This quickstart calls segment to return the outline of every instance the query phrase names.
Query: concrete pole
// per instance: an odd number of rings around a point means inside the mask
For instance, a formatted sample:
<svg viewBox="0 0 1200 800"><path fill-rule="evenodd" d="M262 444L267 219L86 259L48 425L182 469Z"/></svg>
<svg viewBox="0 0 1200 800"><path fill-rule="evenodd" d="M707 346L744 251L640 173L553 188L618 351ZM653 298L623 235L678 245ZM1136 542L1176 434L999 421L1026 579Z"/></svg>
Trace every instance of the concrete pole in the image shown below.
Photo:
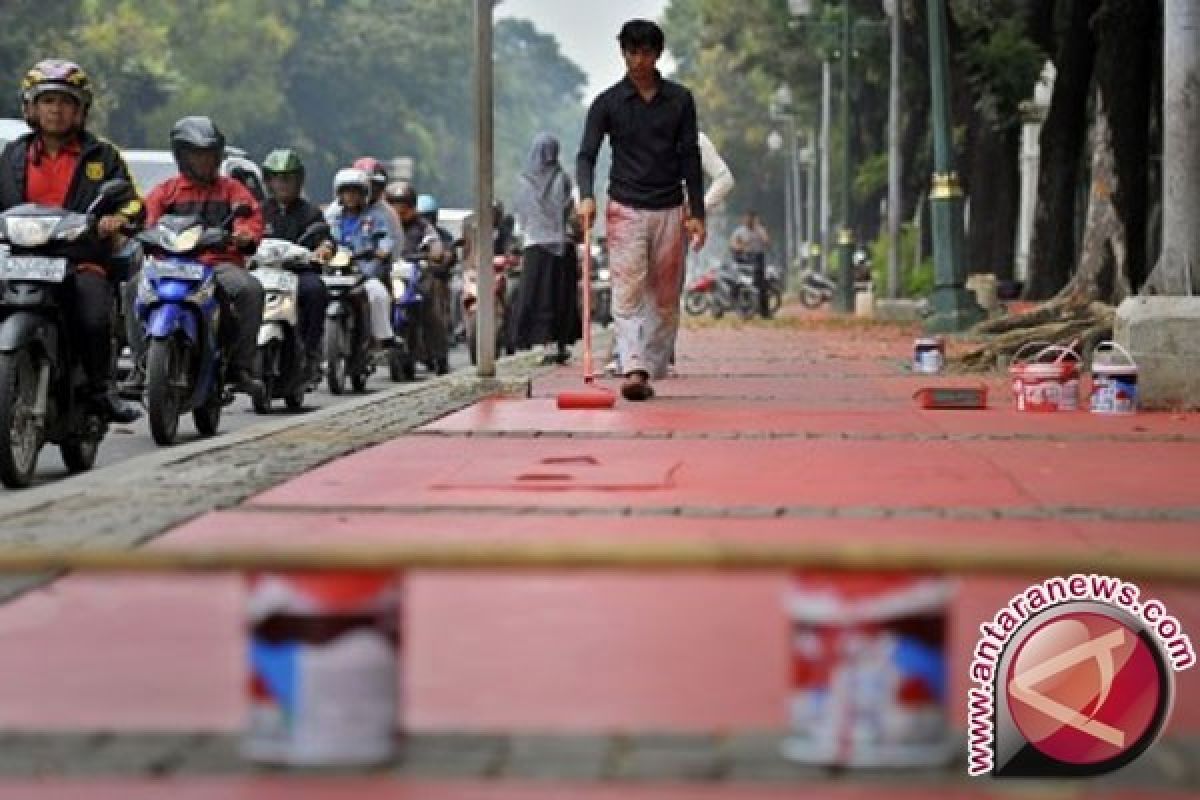
<svg viewBox="0 0 1200 800"><path fill-rule="evenodd" d="M889 239L888 262L888 298L900 297L902 260L900 230L901 226L901 192L902 168L900 138L900 107L902 24L901 10L893 4L890 10L891 34L888 139L888 183L887 220Z"/></svg>
<svg viewBox="0 0 1200 800"><path fill-rule="evenodd" d="M820 244L821 248L820 259L820 271L826 275L829 271L829 256L832 244L830 187L832 182L830 164L831 151L832 81L832 71L830 62L826 59L822 64L822 101L820 147Z"/></svg>
<svg viewBox="0 0 1200 800"><path fill-rule="evenodd" d="M842 196L840 228L838 233L839 257L840 262L837 299L834 304L835 310L849 314L855 313L855 287L853 259L854 237L851 222L852 213L853 169L851 122L851 84L852 78L851 63L853 42L852 15L849 0L843 0L841 47L842 96L840 109L842 134Z"/></svg>
<svg viewBox="0 0 1200 800"><path fill-rule="evenodd" d="M1164 40L1164 72L1163 235L1161 281L1162 292L1168 295L1200 294L1200 152L1200 136L1197 132L1198 110L1200 106L1200 5L1194 0L1165 0Z"/></svg>
<svg viewBox="0 0 1200 800"><path fill-rule="evenodd" d="M477 164L476 181L476 238L474 246L477 271L477 375L486 378L495 376L495 328L496 320L494 296L495 278L492 265L493 253L493 222L492 218L494 170L493 157L493 61L492 53L493 13L493 0L476 0L474 19L475 47L475 107Z"/></svg>
<svg viewBox="0 0 1200 800"><path fill-rule="evenodd" d="M812 200L805 190L801 169L798 127L793 119L791 127L790 155L795 202L793 208L793 229L795 233L794 245L791 258L782 267L782 277L785 287L791 285L790 276L792 271L803 256L803 249L807 241L804 231L804 209Z"/></svg>
<svg viewBox="0 0 1200 800"><path fill-rule="evenodd" d="M817 141L816 130L810 128L807 135L807 149L808 157L806 162L807 176L807 200L806 208L807 214L805 240L808 244L809 250L804 255L804 268L812 268L812 245L818 238L818 180Z"/></svg>

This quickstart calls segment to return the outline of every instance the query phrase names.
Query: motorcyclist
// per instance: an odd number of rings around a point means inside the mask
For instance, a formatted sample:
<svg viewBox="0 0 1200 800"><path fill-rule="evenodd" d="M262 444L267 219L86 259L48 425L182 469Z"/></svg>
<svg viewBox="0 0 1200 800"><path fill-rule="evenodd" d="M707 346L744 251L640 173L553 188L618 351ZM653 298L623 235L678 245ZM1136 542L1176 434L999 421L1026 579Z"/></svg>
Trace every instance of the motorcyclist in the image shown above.
<svg viewBox="0 0 1200 800"><path fill-rule="evenodd" d="M322 211L301 195L305 177L305 168L297 153L290 149L277 149L268 154L262 165L269 196L264 207L265 235L297 243L314 250L317 260L325 262L333 255L335 243ZM316 265L294 268L298 278L298 311L299 333L304 346L307 373L311 382L319 380L325 309L329 294Z"/></svg>
<svg viewBox="0 0 1200 800"><path fill-rule="evenodd" d="M236 206L245 205L252 211L249 216L234 220L230 245L222 251L203 253L198 258L214 267L218 298L222 305L221 340L233 342L228 380L235 390L261 399L264 386L255 374L257 335L262 320L264 293L261 283L245 268L246 256L254 252L263 234L263 213L253 194L239 181L218 173L225 146L225 137L210 118L203 116L188 116L176 121L170 132L171 148L180 174L156 186L146 199L149 226L168 214L197 215L207 227L216 227L225 222Z"/></svg>
<svg viewBox="0 0 1200 800"><path fill-rule="evenodd" d="M398 181L386 186L386 199L400 220L402 231L401 255L422 253L427 256L429 269L423 274L419 287L424 297L420 312L420 327L421 355L433 371L440 375L448 372L448 336L443 308L447 302L449 274L446 249L437 229L417 211L418 198L415 190L408 182Z"/></svg>
<svg viewBox="0 0 1200 800"><path fill-rule="evenodd" d="M119 236L123 226L140 224L145 212L128 169L116 147L84 129L93 98L92 82L84 70L73 62L57 59L40 60L23 77L20 96L24 118L32 131L8 143L0 156L0 211L28 202L84 213L94 201L102 184L114 178L130 182L129 199L117 212L100 218L96 233L111 246ZM90 390L90 398L100 412L113 422L130 423L141 414L117 395L112 376L112 312L114 301L114 282L122 277L111 274L110 264L81 263L64 287L66 310Z"/></svg>
<svg viewBox="0 0 1200 800"><path fill-rule="evenodd" d="M353 162L352 167L363 170L370 177L370 193L368 199L368 205L382 209L391 219L395 230L400 230L400 220L393 208L391 208L385 197L386 189L389 182L389 173L382 163L374 157L365 156L357 159ZM390 276L384 276L384 284L390 287Z"/></svg>
<svg viewBox="0 0 1200 800"><path fill-rule="evenodd" d="M444 292L444 297L440 307L448 337L448 345L453 337L454 301L451 288L451 282L458 260L454 236L450 231L439 225L440 208L436 196L429 194L420 194L417 199L417 212L434 226L442 243L444 251L441 274L434 276L439 277L442 286L435 286L435 291Z"/></svg>
<svg viewBox="0 0 1200 800"><path fill-rule="evenodd" d="M765 319L771 317L766 282L766 251L770 244L770 239L765 227L755 211L751 210L745 213L741 224L731 236L730 245L734 262L752 266L754 284L758 294L760 315Z"/></svg>
<svg viewBox="0 0 1200 800"><path fill-rule="evenodd" d="M364 285L368 300L371 335L377 348L389 348L398 346L391 323L391 295L380 279L390 268L392 254L400 237L398 231L392 227L390 217L381 207L369 205L370 177L362 169L346 168L336 173L332 187L337 201L326 210L326 220L336 241L356 253L369 252L372 256L360 264L360 269L368 278Z"/></svg>

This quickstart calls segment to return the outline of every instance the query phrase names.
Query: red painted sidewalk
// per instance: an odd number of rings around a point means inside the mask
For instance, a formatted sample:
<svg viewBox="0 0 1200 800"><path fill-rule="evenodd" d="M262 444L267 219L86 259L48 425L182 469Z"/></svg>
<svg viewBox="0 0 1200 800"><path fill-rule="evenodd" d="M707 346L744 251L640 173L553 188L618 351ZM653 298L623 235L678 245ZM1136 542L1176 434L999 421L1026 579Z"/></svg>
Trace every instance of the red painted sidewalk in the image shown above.
<svg viewBox="0 0 1200 800"><path fill-rule="evenodd" d="M531 398L487 400L413 434L328 465L254 498L243 509L209 514L153 543L160 548L398 541L438 538L489 542L557 538L785 541L976 543L1001 548L1041 543L1058 550L1195 554L1200 546L1200 427L1195 416L1154 414L1109 419L1084 413L1020 414L1011 409L1003 377L990 378L991 407L983 412L920 411L910 397L923 384L971 385L972 378L917 378L903 369L912 339L886 329L828 331L814 326L800 329L723 329L686 333L681 344L680 378L663 381L653 402L605 411L556 411L553 394L580 383L572 365L536 381ZM418 573L407 577L403 682L405 724L414 730L775 730L784 726L788 659L784 575L531 575ZM0 729L235 730L242 712L241 595L236 577L120 579L72 577L0 610ZM1046 576L962 580L951 619L952 697L965 697L967 661L979 628L1015 592ZM493 799L542 796L507 788L405 789L377 785L370 796ZM1195 670L1181 674L1171 732L1200 732L1200 681ZM1146 586L1194 635L1200 635L1200 592ZM178 798L270 796L269 781L171 788ZM693 787L640 789L621 796L661 799L710 796ZM713 797L782 798L776 790L729 788ZM786 796L866 797L822 788ZM553 795L546 795L606 799L608 788ZM343 797L314 786L288 797ZM1136 519L1163 510L1182 516L1178 520ZM129 786L106 796L141 797Z"/></svg>

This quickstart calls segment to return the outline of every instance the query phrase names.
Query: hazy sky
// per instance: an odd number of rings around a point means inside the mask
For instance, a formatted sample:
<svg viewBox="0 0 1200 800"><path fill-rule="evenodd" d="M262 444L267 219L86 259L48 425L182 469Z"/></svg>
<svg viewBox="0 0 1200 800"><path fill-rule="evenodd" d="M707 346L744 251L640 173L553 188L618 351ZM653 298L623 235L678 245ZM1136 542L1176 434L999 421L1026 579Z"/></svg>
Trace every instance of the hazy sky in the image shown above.
<svg viewBox="0 0 1200 800"><path fill-rule="evenodd" d="M669 0L522 0L502 0L496 11L497 17L519 17L530 19L538 30L555 35L565 55L581 67L589 76L587 100L621 78L624 71L615 37L626 20L638 17L659 20ZM669 58L660 63L665 73L670 71Z"/></svg>

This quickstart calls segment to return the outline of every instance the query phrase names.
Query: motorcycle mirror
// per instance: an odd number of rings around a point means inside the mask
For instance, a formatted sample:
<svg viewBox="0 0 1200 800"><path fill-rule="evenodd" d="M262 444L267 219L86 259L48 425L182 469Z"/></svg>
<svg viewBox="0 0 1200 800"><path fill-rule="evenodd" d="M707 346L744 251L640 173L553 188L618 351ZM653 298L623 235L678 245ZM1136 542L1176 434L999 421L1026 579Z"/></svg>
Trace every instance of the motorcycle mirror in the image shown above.
<svg viewBox="0 0 1200 800"><path fill-rule="evenodd" d="M95 199L89 207L89 211L93 211L115 207L122 201L134 194L133 186L129 181L122 179L112 179L101 184Z"/></svg>

